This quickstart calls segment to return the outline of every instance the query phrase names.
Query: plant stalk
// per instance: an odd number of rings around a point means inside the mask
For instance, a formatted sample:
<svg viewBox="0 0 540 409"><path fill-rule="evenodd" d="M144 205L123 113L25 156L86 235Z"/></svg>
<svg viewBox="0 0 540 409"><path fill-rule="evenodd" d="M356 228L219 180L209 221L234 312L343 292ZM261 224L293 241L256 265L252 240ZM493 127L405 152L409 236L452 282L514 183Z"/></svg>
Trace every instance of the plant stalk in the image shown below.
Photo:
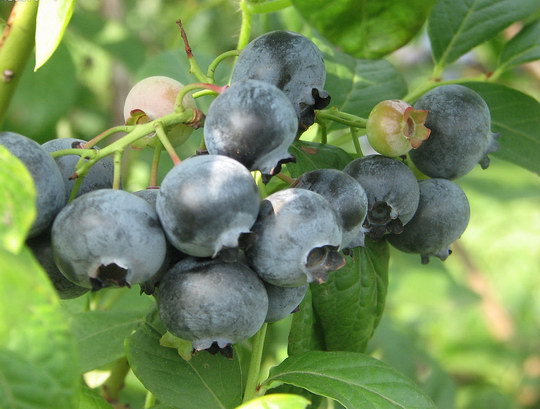
<svg viewBox="0 0 540 409"><path fill-rule="evenodd" d="M261 328L254 337L250 363L247 378L246 388L244 394L243 403L248 402L256 396L258 391L258 383L260 374L261 362L267 328L268 323L264 323Z"/></svg>

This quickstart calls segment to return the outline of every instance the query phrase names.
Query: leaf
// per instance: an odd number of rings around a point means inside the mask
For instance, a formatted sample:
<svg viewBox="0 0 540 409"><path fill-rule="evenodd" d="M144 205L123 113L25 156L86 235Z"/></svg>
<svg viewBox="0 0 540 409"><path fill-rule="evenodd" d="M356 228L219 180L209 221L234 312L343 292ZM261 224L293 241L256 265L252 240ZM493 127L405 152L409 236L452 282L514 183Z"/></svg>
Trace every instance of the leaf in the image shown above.
<svg viewBox="0 0 540 409"><path fill-rule="evenodd" d="M16 157L9 152L4 146L0 146L0 178L0 210L0 247L14 253L18 253L23 245L26 237L35 218L36 208L30 204L35 203L36 193L33 180L29 172L23 163ZM26 205L21 206L22 202Z"/></svg>
<svg viewBox="0 0 540 409"><path fill-rule="evenodd" d="M90 311L72 315L71 322L74 334L78 344L80 365L81 372L86 372L117 360L125 355L124 346L124 339L143 322L145 317L145 313L136 312Z"/></svg>
<svg viewBox="0 0 540 409"><path fill-rule="evenodd" d="M291 176L295 178L308 171L327 168L342 169L354 158L343 150L332 145L323 144L299 140L293 143L289 149L289 152L296 157L296 163L291 163L287 164L287 168L291 174Z"/></svg>
<svg viewBox="0 0 540 409"><path fill-rule="evenodd" d="M36 25L36 60L34 70L35 72L48 61L59 45L68 25L74 10L75 0L39 0Z"/></svg>
<svg viewBox="0 0 540 409"><path fill-rule="evenodd" d="M514 22L523 19L535 11L539 5L537 0L438 0L431 12L428 22L428 32L431 43L433 55L438 67L444 67L475 47L491 38Z"/></svg>
<svg viewBox="0 0 540 409"><path fill-rule="evenodd" d="M391 99L399 99L407 93L407 85L402 75L396 70L392 64L385 60L367 60L357 59L336 50L320 42L316 42L323 53L327 73L325 87L331 97L331 105L343 111L362 117L367 117L374 106L382 100Z"/></svg>
<svg viewBox="0 0 540 409"><path fill-rule="evenodd" d="M383 241L376 242L366 239L367 247L352 249L352 257L347 257L347 265L341 269L331 274L327 282L319 285L315 284L311 285L313 307L318 318L324 339L325 349L331 351L345 351L364 352L379 322L384 310L388 281L388 272L389 252L387 243Z"/></svg>
<svg viewBox="0 0 540 409"><path fill-rule="evenodd" d="M79 405L77 409L113 409L113 407L102 397L95 391L87 387L83 387L81 392Z"/></svg>
<svg viewBox="0 0 540 409"><path fill-rule="evenodd" d="M263 384L269 386L275 382L282 382L304 388L314 393L334 399L349 409L364 409L368 408L387 409L401 408L406 409L435 409L435 405L425 393L409 379L391 367L375 359L360 353L339 351L333 352L312 351L299 355L289 357L278 366L271 369L269 378Z"/></svg>
<svg viewBox="0 0 540 409"><path fill-rule="evenodd" d="M0 360L0 387L2 399L15 399L15 403L1 404L2 408L16 408L71 409L76 406L79 387L79 375L77 369L77 356L75 346L68 323L59 306L58 299L48 278L26 247L17 256L0 249L0 335L0 344L3 348Z"/></svg>
<svg viewBox="0 0 540 409"><path fill-rule="evenodd" d="M337 47L352 55L363 58L377 58L388 54L406 44L421 28L434 1L430 0L380 0L376 1L360 0L334 0L330 2L325 0L292 0L293 5L304 18L321 34Z"/></svg>
<svg viewBox="0 0 540 409"><path fill-rule="evenodd" d="M492 155L511 162L540 175L540 131L540 103L535 99L519 91L498 84L474 82L463 84L479 93L486 102L490 109L492 120L492 130L501 134L497 141L501 147Z"/></svg>
<svg viewBox="0 0 540 409"><path fill-rule="evenodd" d="M303 300L299 307L299 311L293 314L293 319L289 335L288 350L288 355L297 355L307 351L316 350L324 350L324 339L323 332L313 307L311 290L309 287Z"/></svg>
<svg viewBox="0 0 540 409"><path fill-rule="evenodd" d="M540 59L540 20L536 20L522 28L518 34L516 35L506 44L501 53L499 63L499 71L507 70L518 65Z"/></svg>
<svg viewBox="0 0 540 409"><path fill-rule="evenodd" d="M189 361L183 360L174 349L163 347L158 344L162 334L146 323L126 339L126 350L129 363L134 373L148 390L153 393L160 402L166 405L170 405L178 409L219 409L232 408L240 404L242 399L242 380L239 361L236 353L234 359L229 360L218 354L212 355L205 351L200 352Z"/></svg>
<svg viewBox="0 0 540 409"><path fill-rule="evenodd" d="M237 409L305 409L310 402L305 398L301 396L292 394L270 394L268 395L254 399L238 407Z"/></svg>

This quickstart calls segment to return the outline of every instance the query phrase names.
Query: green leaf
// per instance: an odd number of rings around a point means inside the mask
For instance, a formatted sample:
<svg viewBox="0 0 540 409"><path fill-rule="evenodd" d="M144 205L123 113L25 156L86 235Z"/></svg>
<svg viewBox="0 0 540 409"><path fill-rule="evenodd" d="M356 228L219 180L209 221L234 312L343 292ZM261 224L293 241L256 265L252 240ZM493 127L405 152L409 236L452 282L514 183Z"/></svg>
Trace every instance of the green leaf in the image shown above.
<svg viewBox="0 0 540 409"><path fill-rule="evenodd" d="M523 19L535 11L539 7L538 0L438 0L433 8L428 21L428 32L431 43L433 55L438 67L441 68L454 61L473 48L491 38L514 22Z"/></svg>
<svg viewBox="0 0 540 409"><path fill-rule="evenodd" d="M331 274L327 282L321 285L311 284L312 303L323 333L325 349L332 351L345 351L364 352L368 342L372 337L384 310L388 281L388 272L389 252L387 243L383 241L376 242L366 239L366 247L353 249L351 257L347 257L347 265L341 269Z"/></svg>
<svg viewBox="0 0 540 409"><path fill-rule="evenodd" d="M0 359L0 387L2 399L15 399L15 403L0 404L2 408L16 408L71 409L76 406L79 387L79 375L77 369L77 356L75 346L67 320L60 308L57 296L48 278L26 247L17 256L0 249L0 326L0 344L9 351L4 350Z"/></svg>
<svg viewBox="0 0 540 409"><path fill-rule="evenodd" d="M148 390L153 393L160 402L166 405L170 405L178 409L218 409L233 408L240 404L242 399L242 379L237 353L232 361L220 355L212 355L205 351L198 353L191 360L186 361L179 356L176 350L160 346L159 342L162 334L146 323L126 339L126 348L128 360L134 373Z"/></svg>
<svg viewBox="0 0 540 409"><path fill-rule="evenodd" d="M325 84L325 88L331 96L331 106L336 107L342 111L367 118L372 108L382 100L402 98L407 92L407 85L403 77L392 64L385 60L367 60L357 59L327 46L320 42L316 42L323 53L327 75Z"/></svg>
<svg viewBox="0 0 540 409"><path fill-rule="evenodd" d="M289 334L288 349L288 355L296 355L313 350L324 350L324 338L321 326L313 306L311 290L308 288L305 297L299 307L299 311L293 314L291 329Z"/></svg>
<svg viewBox="0 0 540 409"><path fill-rule="evenodd" d="M81 392L79 405L77 409L113 409L113 407L102 397L95 391L87 387L83 387Z"/></svg>
<svg viewBox="0 0 540 409"><path fill-rule="evenodd" d="M258 398L254 399L238 407L237 409L305 409L310 402L305 398L301 396L292 394L271 394Z"/></svg>
<svg viewBox="0 0 540 409"><path fill-rule="evenodd" d="M145 317L145 313L135 312L90 311L72 315L71 321L75 338L78 344L80 365L81 372L86 372L117 360L125 355L124 346L124 339L143 322Z"/></svg>
<svg viewBox="0 0 540 409"><path fill-rule="evenodd" d="M36 193L33 180L25 165L17 158L10 153L4 146L0 146L0 162L3 164L0 167L0 199L0 247L14 253L18 253L23 245L35 217L36 213L35 206L31 205L35 202Z"/></svg>
<svg viewBox="0 0 540 409"><path fill-rule="evenodd" d="M522 28L519 33L510 40L505 46L502 51L499 62L499 70L507 70L518 65L540 59L540 20L536 20Z"/></svg>
<svg viewBox="0 0 540 409"><path fill-rule="evenodd" d="M368 408L387 409L401 408L406 409L435 409L435 405L425 393L409 379L391 367L375 359L361 353L349 352L330 352L312 351L299 355L289 357L278 366L272 369L269 378L263 383L270 386L274 382L282 382L304 388L314 393L334 399L349 409L364 409Z"/></svg>
<svg viewBox="0 0 540 409"><path fill-rule="evenodd" d="M36 60L34 70L36 71L48 61L59 45L73 13L75 4L75 0L40 0L38 8L36 26Z"/></svg>
<svg viewBox="0 0 540 409"><path fill-rule="evenodd" d="M320 33L337 47L352 55L363 58L377 58L388 54L406 44L419 30L422 26L434 1L430 0L380 0L376 1L358 0L292 0L293 5L304 18Z"/></svg>
<svg viewBox="0 0 540 409"><path fill-rule="evenodd" d="M489 106L492 119L492 131L500 133L500 137L497 141L501 147L492 155L511 162L535 173L540 174L540 130L540 103L535 99L519 91L502 85L477 82L479 83L467 83L463 84L479 93Z"/></svg>
<svg viewBox="0 0 540 409"><path fill-rule="evenodd" d="M295 178L308 171L319 169L331 168L336 169L343 169L349 162L353 160L353 157L343 150L332 145L323 144L299 140L293 143L289 149L289 152L296 157L296 163L291 163L287 164L287 168L291 174L291 176Z"/></svg>

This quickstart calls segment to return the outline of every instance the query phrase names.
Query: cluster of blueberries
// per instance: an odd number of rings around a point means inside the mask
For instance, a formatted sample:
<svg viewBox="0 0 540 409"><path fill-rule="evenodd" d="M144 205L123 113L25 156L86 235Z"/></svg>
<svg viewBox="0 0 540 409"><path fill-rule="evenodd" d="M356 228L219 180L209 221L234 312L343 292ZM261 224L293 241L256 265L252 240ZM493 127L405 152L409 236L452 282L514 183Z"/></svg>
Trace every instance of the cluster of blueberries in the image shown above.
<svg viewBox="0 0 540 409"><path fill-rule="evenodd" d="M38 214L27 241L63 298L74 298L91 289L139 284L145 293L155 294L162 321L172 334L192 342L194 350L221 350L256 333L263 323L283 319L301 303L310 282L325 282L327 273L346 264L341 251L364 245L365 235L377 240L386 239L400 250L420 254L424 263L430 255L445 259L449 253L449 245L463 233L469 221L469 204L463 191L451 180L470 171L478 162L487 167L487 154L497 147L490 129L490 112L481 97L470 89L457 85L437 87L416 102L415 109L429 111L426 126L432 131L428 139L410 153L411 161L430 179L418 180L402 160L374 154L353 160L344 170L320 169L302 174L292 185L261 200L251 171L259 171L268 178L279 172L282 164L293 159L287 150L301 132L315 122L315 111L328 105L330 98L323 88L325 80L324 60L318 48L307 38L292 32L274 31L255 39L242 51L235 66L230 87L212 102L203 128L208 154L191 157L169 170L160 187L133 193L113 189L113 163L110 156L94 164L80 187L77 198L66 205L73 183L70 177L79 158L73 154L52 159L48 152L80 147L85 141L70 139L51 140L41 146L24 136L9 132L0 133L0 143L25 163L34 179L38 194Z"/></svg>

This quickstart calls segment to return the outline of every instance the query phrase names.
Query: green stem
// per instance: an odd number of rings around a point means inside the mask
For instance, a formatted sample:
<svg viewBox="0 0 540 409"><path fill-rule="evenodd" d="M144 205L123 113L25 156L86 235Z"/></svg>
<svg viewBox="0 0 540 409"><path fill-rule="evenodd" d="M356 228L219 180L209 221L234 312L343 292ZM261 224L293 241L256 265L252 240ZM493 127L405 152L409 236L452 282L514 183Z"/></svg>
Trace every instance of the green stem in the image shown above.
<svg viewBox="0 0 540 409"><path fill-rule="evenodd" d="M356 152L360 158L364 156L361 148L358 136L358 130L355 128L351 127L350 130L352 139Z"/></svg>
<svg viewBox="0 0 540 409"><path fill-rule="evenodd" d="M112 188L116 190L120 188L121 180L121 171L123 150L119 150L115 152L114 153L114 159L113 163L114 167L113 178L113 184Z"/></svg>
<svg viewBox="0 0 540 409"><path fill-rule="evenodd" d="M327 137L327 128L326 124L322 121L318 122L317 123L318 127L317 132L318 135L320 140L320 143L325 144L329 143L328 142Z"/></svg>
<svg viewBox="0 0 540 409"><path fill-rule="evenodd" d="M165 132L162 123L156 122L154 126L157 135L160 141L173 161L174 165L178 165L181 161L169 140Z"/></svg>
<svg viewBox="0 0 540 409"><path fill-rule="evenodd" d="M97 151L93 149L82 149L74 148L72 149L64 149L52 152L49 154L54 158L55 158L67 155L75 155L86 158L92 158L96 156L97 155Z"/></svg>
<svg viewBox="0 0 540 409"><path fill-rule="evenodd" d="M250 10L249 4L247 0L240 0L240 6L242 14L241 26L240 31L239 37L237 45L237 50L241 50L246 47L249 42L251 34L252 18L252 13Z"/></svg>
<svg viewBox="0 0 540 409"><path fill-rule="evenodd" d="M77 196L78 191L84 179L85 175L81 175L76 178L69 197L68 202L68 203L74 200Z"/></svg>
<svg viewBox="0 0 540 409"><path fill-rule="evenodd" d="M296 180L293 178L289 176L282 173L279 173L275 176L278 178L288 184L288 185L292 185Z"/></svg>
<svg viewBox="0 0 540 409"><path fill-rule="evenodd" d="M32 52L35 42L35 29L37 12L39 1L21 1L14 4L6 26L0 39L0 127L5 118L11 100L26 63Z"/></svg>
<svg viewBox="0 0 540 409"><path fill-rule="evenodd" d="M332 108L325 110L320 110L316 111L316 116L317 120L325 119L334 121L346 125L350 127L361 128L365 128L367 123L367 119L350 114L340 111L336 108Z"/></svg>
<svg viewBox="0 0 540 409"><path fill-rule="evenodd" d="M84 144L84 148L89 149L95 146L99 142L116 133L121 132L129 133L135 126L131 126L122 125L120 126L116 126L108 129L104 131Z"/></svg>
<svg viewBox="0 0 540 409"><path fill-rule="evenodd" d="M272 1L266 1L262 3L255 3L247 2L247 7L252 14L264 14L278 11L288 7L292 5L292 2L289 0L274 0Z"/></svg>
<svg viewBox="0 0 540 409"><path fill-rule="evenodd" d="M255 180L257 186L259 190L259 194L262 200L268 196L267 192L266 187L262 179L262 173L259 171L253 171L252 174Z"/></svg>
<svg viewBox="0 0 540 409"><path fill-rule="evenodd" d="M154 148L153 156L152 161L151 167L148 187L156 187L157 185L158 174L159 164L161 156L161 150L163 146L160 140L158 139Z"/></svg>
<svg viewBox="0 0 540 409"><path fill-rule="evenodd" d="M254 337L250 363L248 371L246 387L244 394L243 403L247 402L252 399L257 395L261 364L263 350L267 327L267 323L265 323Z"/></svg>
<svg viewBox="0 0 540 409"><path fill-rule="evenodd" d="M200 97L208 95L213 95L214 97L217 93L214 91L206 89L196 92L195 91L192 95L193 98L196 99Z"/></svg>
<svg viewBox="0 0 540 409"><path fill-rule="evenodd" d="M185 112L186 108L183 103L185 96L194 90L203 89L209 90L218 94L224 91L228 87L219 86L209 83L193 83L188 85L187 85L182 88L177 95L175 103L175 112L180 113Z"/></svg>
<svg viewBox="0 0 540 409"><path fill-rule="evenodd" d="M221 54L212 61L208 68L207 75L207 77L211 80L207 82L214 83L215 81L215 72L218 65L224 60L231 57L235 57L239 55L240 54L240 50L232 50Z"/></svg>
<svg viewBox="0 0 540 409"><path fill-rule="evenodd" d="M487 75L483 74L475 77L466 78L462 78L453 80L440 81L432 80L428 80L423 83L414 90L407 94L402 100L410 104L414 103L417 99L430 90L439 86L444 85L456 84L460 84L468 82L483 81L487 81Z"/></svg>
<svg viewBox="0 0 540 409"><path fill-rule="evenodd" d="M185 50L190 66L190 73L194 75L199 81L204 82L211 82L210 78L205 75L200 67L197 62L194 56L188 40L187 35L183 27L181 20L177 20L176 23L179 27L183 41L185 46Z"/></svg>
<svg viewBox="0 0 540 409"><path fill-rule="evenodd" d="M144 409L150 409L155 405L156 399L154 395L149 391L148 391L146 395L144 406Z"/></svg>
<svg viewBox="0 0 540 409"><path fill-rule="evenodd" d="M123 389L125 383L125 379L130 369L129 363L125 357L124 357L115 362L110 375L106 382L103 384L104 394L107 401L112 402L117 402L119 398L121 390Z"/></svg>

